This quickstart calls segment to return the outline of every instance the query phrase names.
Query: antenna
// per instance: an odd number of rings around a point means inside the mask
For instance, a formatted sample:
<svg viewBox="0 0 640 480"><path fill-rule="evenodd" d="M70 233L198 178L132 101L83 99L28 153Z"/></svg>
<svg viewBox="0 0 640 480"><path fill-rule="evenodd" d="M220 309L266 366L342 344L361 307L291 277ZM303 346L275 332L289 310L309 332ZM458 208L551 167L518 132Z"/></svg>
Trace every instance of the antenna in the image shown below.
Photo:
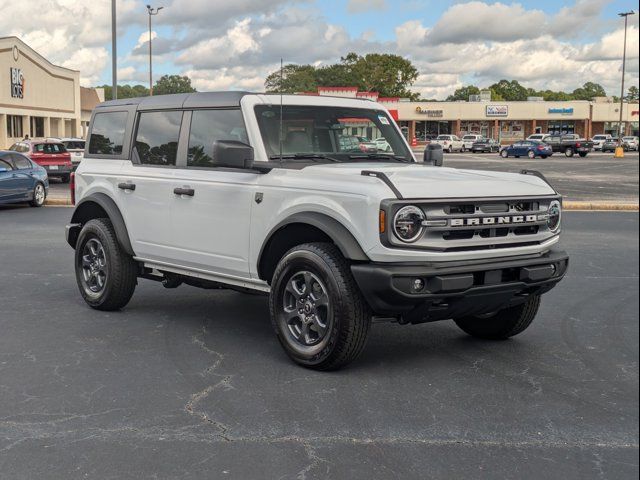
<svg viewBox="0 0 640 480"><path fill-rule="evenodd" d="M283 64L283 60L281 57L280 80L280 114L279 137L279 148L280 164L283 160L283 90L283 85L284 73Z"/></svg>

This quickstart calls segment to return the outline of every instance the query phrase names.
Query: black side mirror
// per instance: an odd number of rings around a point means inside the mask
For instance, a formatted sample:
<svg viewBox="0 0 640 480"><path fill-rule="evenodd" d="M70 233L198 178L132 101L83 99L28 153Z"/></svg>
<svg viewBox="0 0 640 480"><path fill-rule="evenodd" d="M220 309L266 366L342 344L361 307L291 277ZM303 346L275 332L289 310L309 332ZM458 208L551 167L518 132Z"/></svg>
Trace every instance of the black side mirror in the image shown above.
<svg viewBox="0 0 640 480"><path fill-rule="evenodd" d="M253 167L254 159L254 150L250 145L236 140L218 140L213 143L213 158L216 166L232 168L236 168L249 169Z"/></svg>
<svg viewBox="0 0 640 480"><path fill-rule="evenodd" d="M440 167L444 165L443 149L441 145L437 144L430 143L426 147L424 151L423 158L423 163L429 165Z"/></svg>

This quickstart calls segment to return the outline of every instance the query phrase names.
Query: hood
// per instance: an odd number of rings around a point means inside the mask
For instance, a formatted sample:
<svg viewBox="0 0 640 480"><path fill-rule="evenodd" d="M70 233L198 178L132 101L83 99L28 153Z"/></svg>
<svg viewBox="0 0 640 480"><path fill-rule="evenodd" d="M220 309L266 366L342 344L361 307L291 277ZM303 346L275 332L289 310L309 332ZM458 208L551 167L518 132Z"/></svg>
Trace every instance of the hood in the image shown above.
<svg viewBox="0 0 640 480"><path fill-rule="evenodd" d="M441 167L425 166L421 164L396 164L368 162L361 163L326 164L310 166L304 169L304 174L329 174L353 176L355 182L357 177L362 178L361 171L366 170L381 172L386 174L405 199L416 198L463 198L486 197L505 197L550 195L556 192L544 181L536 176L511 173L469 170Z"/></svg>

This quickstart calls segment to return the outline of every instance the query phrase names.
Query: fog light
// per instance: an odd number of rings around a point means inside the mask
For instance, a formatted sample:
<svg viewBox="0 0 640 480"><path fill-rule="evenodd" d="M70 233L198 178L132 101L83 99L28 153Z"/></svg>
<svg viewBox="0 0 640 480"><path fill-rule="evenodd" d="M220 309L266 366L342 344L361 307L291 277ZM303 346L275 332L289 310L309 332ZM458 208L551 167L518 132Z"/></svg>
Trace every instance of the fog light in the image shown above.
<svg viewBox="0 0 640 480"><path fill-rule="evenodd" d="M413 280L413 285L412 287L414 291L418 292L424 289L425 285L425 281L419 278L417 278Z"/></svg>
<svg viewBox="0 0 640 480"><path fill-rule="evenodd" d="M551 268L552 276L555 276L557 272L557 268L556 264L551 264Z"/></svg>

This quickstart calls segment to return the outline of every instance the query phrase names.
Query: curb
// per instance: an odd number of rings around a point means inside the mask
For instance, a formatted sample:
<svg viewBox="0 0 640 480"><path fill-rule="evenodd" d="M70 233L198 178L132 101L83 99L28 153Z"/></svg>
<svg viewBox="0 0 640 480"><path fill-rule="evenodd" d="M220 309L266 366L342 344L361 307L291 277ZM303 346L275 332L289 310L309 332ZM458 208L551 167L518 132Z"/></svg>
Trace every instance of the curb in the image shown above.
<svg viewBox="0 0 640 480"><path fill-rule="evenodd" d="M72 204L70 199L57 198L49 199L50 198L46 199L44 205L47 206L71 206Z"/></svg>
<svg viewBox="0 0 640 480"><path fill-rule="evenodd" d="M568 210L597 211L639 211L639 203L618 203L596 202L572 201L563 201L563 210Z"/></svg>

